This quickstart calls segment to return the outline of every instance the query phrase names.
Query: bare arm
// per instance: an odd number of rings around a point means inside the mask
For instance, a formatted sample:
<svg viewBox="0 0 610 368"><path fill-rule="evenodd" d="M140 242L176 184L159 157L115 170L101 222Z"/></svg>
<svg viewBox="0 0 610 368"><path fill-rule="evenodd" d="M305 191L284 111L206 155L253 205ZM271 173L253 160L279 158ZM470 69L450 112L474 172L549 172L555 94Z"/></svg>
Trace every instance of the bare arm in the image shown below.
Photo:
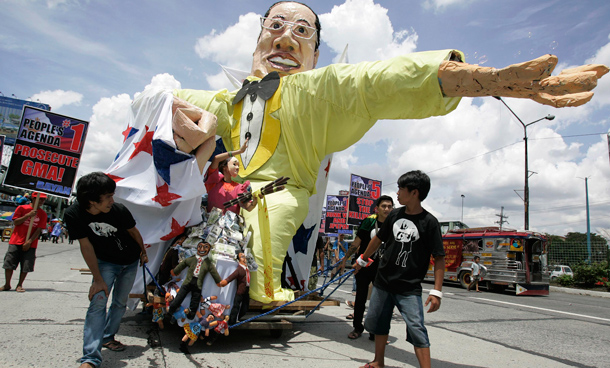
<svg viewBox="0 0 610 368"><path fill-rule="evenodd" d="M146 251L141 234L137 228L136 227L132 227L132 228L127 230L127 231L132 238L137 242L141 249L140 261L140 265L143 265L144 263L148 263L148 259Z"/></svg>
<svg viewBox="0 0 610 368"><path fill-rule="evenodd" d="M236 155L241 154L245 151L248 145L249 139L247 139L239 150L235 151L230 151L224 152L215 156L210 166L211 169L217 169L220 162L230 157L232 157Z"/></svg>
<svg viewBox="0 0 610 368"><path fill-rule="evenodd" d="M324 271L324 251L323 249L319 249L318 252L318 256L320 264L319 270Z"/></svg>
<svg viewBox="0 0 610 368"><path fill-rule="evenodd" d="M443 93L449 97L469 97L492 96L523 98L527 98L539 103L556 107L579 106L588 102L593 96L592 90L596 87L598 79L609 71L607 66L599 64L592 64L564 70L556 76L550 76L558 61L557 57L553 55L545 55L536 59L498 69L469 64L456 61L445 61L441 63L438 75Z"/></svg>
<svg viewBox="0 0 610 368"><path fill-rule="evenodd" d="M350 258L357 250L359 247L361 243L361 239L357 236L356 238L348 248L348 249L342 262L341 261L340 269L343 270L345 266L346 262L346 260Z"/></svg>
<svg viewBox="0 0 610 368"><path fill-rule="evenodd" d="M89 290L89 295L88 293L89 300L92 300L93 296L99 292L103 290L107 298L109 294L108 288L103 279L99 270L98 262L93 246L89 240L86 236L85 238L78 239L80 246L81 252L85 261L91 272L93 277L93 282Z"/></svg>
<svg viewBox="0 0 610 368"><path fill-rule="evenodd" d="M442 286L444 278L445 264L445 260L444 256L435 256L434 259L434 279L435 277L434 286L434 290L442 291ZM441 304L441 298L437 297L438 296L429 295L424 305L427 306L430 304L430 308L428 309L427 313L433 312L439 309Z"/></svg>
<svg viewBox="0 0 610 368"><path fill-rule="evenodd" d="M382 241L375 235L371 240L368 245L365 251L362 255L363 260L367 260L375 253L382 243ZM355 269L355 273L357 273L361 267L358 263L355 263L354 266Z"/></svg>
<svg viewBox="0 0 610 368"><path fill-rule="evenodd" d="M24 223L28 218L32 218L36 216L36 210L32 210L21 217L13 220L14 225L20 225Z"/></svg>

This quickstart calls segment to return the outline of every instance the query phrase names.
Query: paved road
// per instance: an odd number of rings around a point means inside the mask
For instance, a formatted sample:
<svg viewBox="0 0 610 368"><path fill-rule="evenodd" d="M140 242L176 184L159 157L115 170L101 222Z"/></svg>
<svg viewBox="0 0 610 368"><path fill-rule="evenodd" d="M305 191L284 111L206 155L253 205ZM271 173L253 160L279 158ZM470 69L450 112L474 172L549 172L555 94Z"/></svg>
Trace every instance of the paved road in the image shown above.
<svg viewBox="0 0 610 368"><path fill-rule="evenodd" d="M489 367L609 367L610 299L553 292L549 297L516 297L509 294L469 293L462 289L445 286L446 296L440 311L426 316L432 347L433 366L444 368ZM287 367L357 367L372 359L373 344L366 336L354 341L345 338L352 326L344 317L351 311L343 304L338 307L326 307L275 339L266 331L232 331L230 337L218 341L211 347L198 343L191 349L192 355L186 356L178 350L182 333L176 328L169 328L159 334L153 328L148 316L140 314L139 310L126 312L118 338L130 347L124 352L103 351L104 361L102 367ZM76 245L47 243L39 247L36 270L25 282L26 293L0 292L0 323L2 330L0 337L0 367L76 367L81 351L83 322L87 304L87 292L91 278L69 268L86 266ZM387 367L414 367L417 363L411 346L406 343L404 324L400 318L395 318L387 351ZM340 299L351 298L349 282L333 295ZM6 250L6 242L0 245L2 255Z"/></svg>

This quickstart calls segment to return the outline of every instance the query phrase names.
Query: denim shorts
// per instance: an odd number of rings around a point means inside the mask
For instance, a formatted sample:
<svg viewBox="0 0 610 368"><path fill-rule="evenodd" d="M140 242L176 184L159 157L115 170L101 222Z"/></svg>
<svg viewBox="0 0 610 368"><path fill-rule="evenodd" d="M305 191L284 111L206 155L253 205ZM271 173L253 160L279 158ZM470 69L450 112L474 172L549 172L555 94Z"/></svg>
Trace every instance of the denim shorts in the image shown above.
<svg viewBox="0 0 610 368"><path fill-rule="evenodd" d="M389 335L390 327L394 307L398 308L406 324L407 336L406 340L417 348L428 348L430 345L427 330L424 325L424 312L421 295L402 295L390 293L373 286L369 307L364 326L367 331L376 335Z"/></svg>

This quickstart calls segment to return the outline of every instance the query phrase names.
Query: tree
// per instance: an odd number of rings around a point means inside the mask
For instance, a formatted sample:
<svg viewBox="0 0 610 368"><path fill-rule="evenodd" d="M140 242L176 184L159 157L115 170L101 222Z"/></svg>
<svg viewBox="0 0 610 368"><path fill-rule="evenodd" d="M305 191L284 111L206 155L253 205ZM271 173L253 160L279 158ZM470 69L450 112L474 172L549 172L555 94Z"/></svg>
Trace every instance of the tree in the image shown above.
<svg viewBox="0 0 610 368"><path fill-rule="evenodd" d="M570 232L566 234L565 239L566 242L582 242L586 243L587 241L587 237L586 233L572 232ZM606 239L594 233L591 233L591 243L606 243Z"/></svg>

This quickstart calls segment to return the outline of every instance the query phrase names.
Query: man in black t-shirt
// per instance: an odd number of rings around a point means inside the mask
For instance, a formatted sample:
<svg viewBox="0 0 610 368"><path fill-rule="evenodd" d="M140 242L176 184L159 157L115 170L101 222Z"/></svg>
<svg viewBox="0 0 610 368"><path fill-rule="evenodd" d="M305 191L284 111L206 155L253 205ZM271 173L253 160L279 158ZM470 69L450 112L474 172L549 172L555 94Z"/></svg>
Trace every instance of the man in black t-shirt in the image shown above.
<svg viewBox="0 0 610 368"><path fill-rule="evenodd" d="M392 211L377 234L372 238L365 252L359 257L355 266L357 273L363 267L367 267L372 262L370 258L383 242L387 245L379 261L378 271L374 283L370 304L365 323L365 329L375 335L375 359L367 365L383 368L385 349L394 307L398 308L407 326L407 341L413 344L420 367L430 367L431 363L428 334L424 324L421 281L425 278L430 262L430 257L434 256L434 272L435 280L434 289L430 291L424 306L429 306L428 313L436 311L441 306L442 288L445 264L440 226L436 218L422 207L421 203L428 195L430 188L430 178L421 171L411 171L401 176L398 181L398 202L403 206Z"/></svg>
<svg viewBox="0 0 610 368"><path fill-rule="evenodd" d="M116 188L115 182L102 172L94 172L80 178L77 184L77 201L66 210L64 217L71 237L79 241L82 255L92 274L93 280L88 296L90 301L84 325L83 357L81 359L81 368L98 367L102 361L101 348L105 347L113 351L122 351L126 347L114 338L118 331L122 317L125 311L129 293L133 285L138 267L138 259L142 265L148 261L141 234L137 229L134 218L125 206L114 202L113 196ZM110 290L113 294L111 304L107 314L106 307Z"/></svg>
<svg viewBox="0 0 610 368"><path fill-rule="evenodd" d="M376 214L368 217L362 221L358 229L356 237L350 246L345 258L349 259L354 252L358 258L366 249L372 237L375 236L383 224L386 218L393 208L394 203L391 197L384 195L377 198L375 209ZM348 338L353 339L359 338L364 330L363 319L369 288L377 273L379 254L383 251L383 247L373 254L372 258L374 262L368 267L361 270L354 276L356 281L356 294L353 314L347 316L348 319L353 318L353 330L348 334ZM341 267L346 261L344 260ZM371 334L371 338L375 337Z"/></svg>

